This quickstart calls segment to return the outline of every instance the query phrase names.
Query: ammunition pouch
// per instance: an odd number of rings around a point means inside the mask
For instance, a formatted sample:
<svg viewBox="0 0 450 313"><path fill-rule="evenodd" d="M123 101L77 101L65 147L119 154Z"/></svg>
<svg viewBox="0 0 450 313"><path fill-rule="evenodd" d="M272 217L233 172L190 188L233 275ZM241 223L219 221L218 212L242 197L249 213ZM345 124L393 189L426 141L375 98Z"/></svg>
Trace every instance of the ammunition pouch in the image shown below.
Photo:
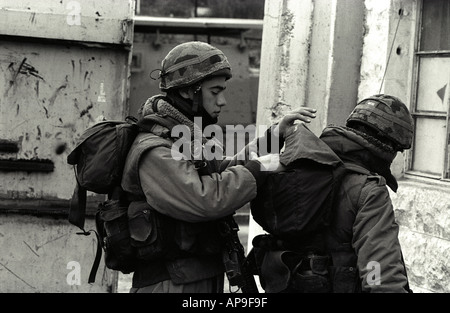
<svg viewBox="0 0 450 313"><path fill-rule="evenodd" d="M166 235L166 229L161 225L161 221L157 212L154 211L146 201L134 201L130 203L128 210L128 218L131 241L131 246L135 247L137 260L152 261L165 257L169 241Z"/></svg>
<svg viewBox="0 0 450 313"><path fill-rule="evenodd" d="M219 240L219 236L216 223L189 223L173 219L156 211L145 201L134 201L129 206L128 213L131 241L131 245L136 248L137 258L144 261L169 260L194 256L220 254L222 245Z"/></svg>
<svg viewBox="0 0 450 313"><path fill-rule="evenodd" d="M136 254L135 248L131 245L127 214L127 206L121 206L119 200L109 200L99 204L97 213L96 214L96 226L105 255L105 263L108 268L120 271L126 274L133 272L135 270Z"/></svg>

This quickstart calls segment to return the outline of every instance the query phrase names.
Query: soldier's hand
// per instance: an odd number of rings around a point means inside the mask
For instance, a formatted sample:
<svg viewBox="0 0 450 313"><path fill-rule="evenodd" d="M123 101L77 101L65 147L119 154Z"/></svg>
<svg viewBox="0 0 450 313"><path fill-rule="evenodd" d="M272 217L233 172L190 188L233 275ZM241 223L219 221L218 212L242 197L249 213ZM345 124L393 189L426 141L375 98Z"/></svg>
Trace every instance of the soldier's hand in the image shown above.
<svg viewBox="0 0 450 313"><path fill-rule="evenodd" d="M274 130L275 135L284 137L288 128L294 124L294 122L298 120L305 123L310 123L312 119L316 117L316 111L318 110L308 107L301 107L303 108L288 113L284 116Z"/></svg>
<svg viewBox="0 0 450 313"><path fill-rule="evenodd" d="M255 152L251 152L250 155L250 159L253 160L259 161L261 164L261 171L268 171L276 173L277 172L283 171L285 167L280 163L280 155L277 153L273 153L262 156L258 156Z"/></svg>

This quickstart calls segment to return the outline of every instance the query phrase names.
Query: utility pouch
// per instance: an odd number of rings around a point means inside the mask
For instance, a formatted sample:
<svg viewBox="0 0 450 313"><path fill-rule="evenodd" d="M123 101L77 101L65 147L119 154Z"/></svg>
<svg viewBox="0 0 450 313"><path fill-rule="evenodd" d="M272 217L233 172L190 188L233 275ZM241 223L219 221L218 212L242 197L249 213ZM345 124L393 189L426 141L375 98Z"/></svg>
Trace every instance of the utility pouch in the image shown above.
<svg viewBox="0 0 450 313"><path fill-rule="evenodd" d="M131 244L136 250L137 259L149 261L159 259L164 256L164 239L161 231L160 222L158 218L158 213L154 211L148 203L144 201L134 201L129 205L128 212L128 220L131 240Z"/></svg>
<svg viewBox="0 0 450 313"><path fill-rule="evenodd" d="M135 257L135 250L132 246L130 240L130 234L128 225L127 210L127 206L120 206L119 200L109 200L99 204L98 210L96 216L96 222L97 230L100 236L105 253L105 263L107 267L114 270L118 270L126 274L134 271L136 258Z"/></svg>

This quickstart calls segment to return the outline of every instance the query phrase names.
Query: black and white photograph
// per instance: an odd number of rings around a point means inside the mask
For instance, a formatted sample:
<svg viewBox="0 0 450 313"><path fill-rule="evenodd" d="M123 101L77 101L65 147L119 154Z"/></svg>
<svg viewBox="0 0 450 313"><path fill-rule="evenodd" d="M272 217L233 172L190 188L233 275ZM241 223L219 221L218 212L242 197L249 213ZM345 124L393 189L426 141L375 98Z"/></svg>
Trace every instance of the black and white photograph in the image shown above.
<svg viewBox="0 0 450 313"><path fill-rule="evenodd" d="M311 294L385 293L450 294L450 0L0 0L0 294L171 294L151 298L171 312L196 311L279 311L281 301L292 306L306 293L305 301L315 301Z"/></svg>

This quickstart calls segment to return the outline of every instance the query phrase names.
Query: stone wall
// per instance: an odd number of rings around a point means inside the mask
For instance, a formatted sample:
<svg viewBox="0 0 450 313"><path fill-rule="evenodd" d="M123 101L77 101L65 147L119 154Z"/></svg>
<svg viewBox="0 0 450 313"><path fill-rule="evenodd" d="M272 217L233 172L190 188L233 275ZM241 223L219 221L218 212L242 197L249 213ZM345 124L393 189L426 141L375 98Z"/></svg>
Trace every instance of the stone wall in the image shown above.
<svg viewBox="0 0 450 313"><path fill-rule="evenodd" d="M397 194L392 193L391 197L395 208L396 217L400 228L400 238L411 286L414 292L450 293L450 189L446 184L436 184L432 182L418 181L410 178L399 182L399 188Z"/></svg>

